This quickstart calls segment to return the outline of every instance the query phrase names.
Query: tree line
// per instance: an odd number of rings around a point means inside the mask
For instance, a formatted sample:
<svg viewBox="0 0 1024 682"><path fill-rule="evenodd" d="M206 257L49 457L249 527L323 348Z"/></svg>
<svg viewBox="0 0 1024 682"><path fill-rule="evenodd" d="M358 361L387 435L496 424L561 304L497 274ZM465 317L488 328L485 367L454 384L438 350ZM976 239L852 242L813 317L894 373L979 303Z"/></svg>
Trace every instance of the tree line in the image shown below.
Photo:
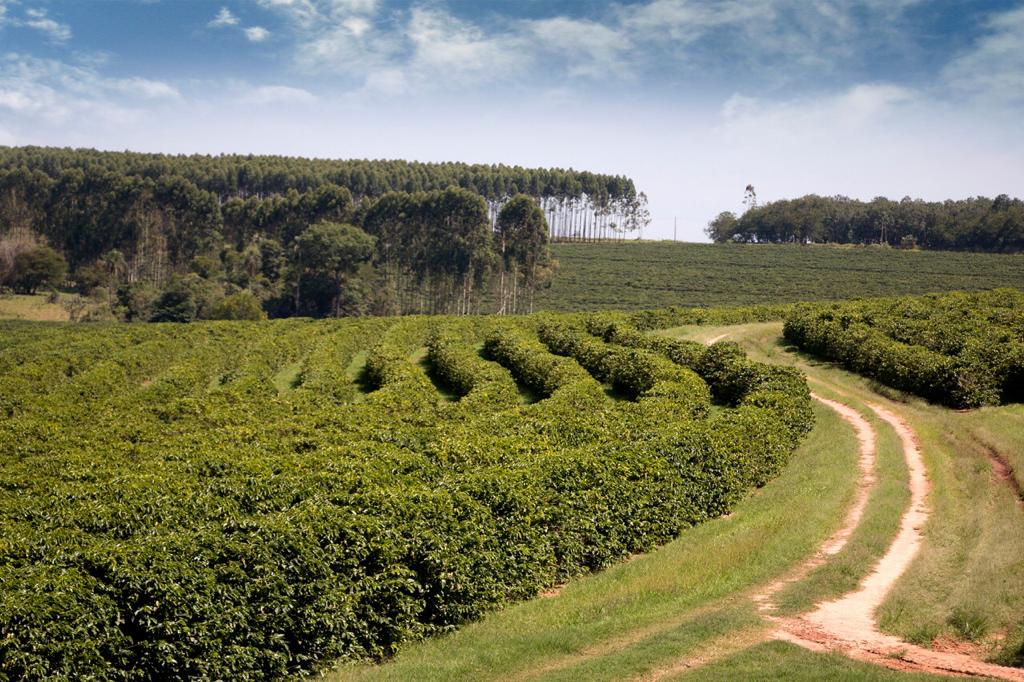
<svg viewBox="0 0 1024 682"><path fill-rule="evenodd" d="M228 317L487 312L513 313L531 310L536 289L547 281L555 268L547 246L553 238L595 239L642 226L646 220L645 198L627 178L574 171L460 164L427 164L399 161L334 161L252 156L179 156L38 148L0 148L0 284L21 290L13 275L18 254L50 248L68 264L70 282L94 302L81 316L114 316L126 319L189 319L219 315ZM58 273L48 281L37 281L32 289L56 283ZM53 260L54 253L38 252L34 260Z"/></svg>
<svg viewBox="0 0 1024 682"><path fill-rule="evenodd" d="M879 244L896 247L1001 252L1018 252L1024 250L1024 201L1002 194L993 199L982 197L931 202L906 197L899 201L879 197L867 202L842 196L826 197L810 195L795 199L775 201L758 206L755 201L740 217L728 211L721 213L708 224L706 234L716 242Z"/></svg>
<svg viewBox="0 0 1024 682"><path fill-rule="evenodd" d="M493 224L503 204L517 194L527 194L542 203L554 240L590 240L617 236L644 227L649 220L646 195L638 193L631 178L567 169L526 168L501 164L427 163L393 160L333 160L278 156L230 155L175 155L34 147L0 147L0 171L20 170L30 175L37 171L50 180L76 181L80 178L95 179L108 175L151 180L173 177L185 180L223 204L232 198L244 201L288 194L292 190L302 194L327 185L347 189L356 201L394 191L409 192L442 190L454 185L484 197ZM26 183L32 180L24 175L18 181Z"/></svg>

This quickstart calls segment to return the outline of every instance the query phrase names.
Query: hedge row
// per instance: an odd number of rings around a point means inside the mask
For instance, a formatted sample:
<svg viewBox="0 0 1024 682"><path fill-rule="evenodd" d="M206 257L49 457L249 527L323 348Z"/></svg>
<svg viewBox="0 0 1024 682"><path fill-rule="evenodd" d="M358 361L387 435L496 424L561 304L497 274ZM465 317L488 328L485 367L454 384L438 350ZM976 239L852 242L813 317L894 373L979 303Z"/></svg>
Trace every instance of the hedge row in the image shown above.
<svg viewBox="0 0 1024 682"><path fill-rule="evenodd" d="M631 325L620 323L611 323L596 314L587 321L587 330L609 342L635 348L643 348L663 355L677 364L693 370L711 387L712 395L717 402L734 407L745 405L756 405L769 408L786 424L795 442L808 432L813 423L809 392L803 374L792 368L776 366L749 360L737 344L726 341L707 346L695 342L642 333Z"/></svg>
<svg viewBox="0 0 1024 682"><path fill-rule="evenodd" d="M641 330L647 331L686 325L695 325L718 326L782 320L791 310L794 304L759 304L761 305L711 308L685 308L673 307L662 309L636 312L628 315L622 320Z"/></svg>
<svg viewBox="0 0 1024 682"><path fill-rule="evenodd" d="M977 294L953 294L824 305L800 304L787 318L784 329L785 338L807 352L837 362L849 369L894 388L916 394L930 401L958 408L967 408L1024 400L1024 324L1021 313L1024 309L1024 295L1011 289Z"/></svg>
<svg viewBox="0 0 1024 682"><path fill-rule="evenodd" d="M539 334L541 340L555 354L573 358L599 381L609 384L619 393L632 400L671 397L677 409L694 417L705 416L710 405L710 392L706 383L691 370L679 366L655 354L642 350L607 344L590 336L584 331L564 323L548 323L541 326Z"/></svg>
<svg viewBox="0 0 1024 682"><path fill-rule="evenodd" d="M507 328L491 332L485 339L484 350L488 358L497 362L508 369L517 381L541 398L552 398L558 391L601 397L603 393L600 383L575 361L551 354L543 344L529 337L527 333L519 329Z"/></svg>
<svg viewBox="0 0 1024 682"><path fill-rule="evenodd" d="M429 340L427 357L433 372L442 383L460 397L460 403L469 410L477 406L499 409L514 406L522 402L517 386L508 370L495 363L484 360L479 354L446 328L442 328L434 332Z"/></svg>

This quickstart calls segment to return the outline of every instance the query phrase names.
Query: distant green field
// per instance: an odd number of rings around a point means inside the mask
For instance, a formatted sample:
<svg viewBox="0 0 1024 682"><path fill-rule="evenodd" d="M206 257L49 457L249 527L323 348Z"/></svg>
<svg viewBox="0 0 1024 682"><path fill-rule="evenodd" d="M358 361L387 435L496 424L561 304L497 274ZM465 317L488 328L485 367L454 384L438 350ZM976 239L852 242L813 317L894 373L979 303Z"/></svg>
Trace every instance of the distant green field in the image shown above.
<svg viewBox="0 0 1024 682"><path fill-rule="evenodd" d="M538 293L537 308L561 311L656 308L668 306L739 305L923 293L954 290L979 290L1003 286L1024 287L1024 255L899 250L879 247L772 245L711 245L664 241L553 245L553 255L561 264L550 289Z"/></svg>

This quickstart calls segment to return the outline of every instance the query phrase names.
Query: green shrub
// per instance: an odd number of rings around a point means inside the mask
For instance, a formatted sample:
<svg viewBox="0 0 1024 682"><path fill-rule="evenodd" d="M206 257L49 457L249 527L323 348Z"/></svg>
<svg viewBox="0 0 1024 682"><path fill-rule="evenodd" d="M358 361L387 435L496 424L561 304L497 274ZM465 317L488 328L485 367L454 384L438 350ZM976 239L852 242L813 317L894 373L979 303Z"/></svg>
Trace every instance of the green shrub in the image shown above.
<svg viewBox="0 0 1024 682"><path fill-rule="evenodd" d="M258 299L251 294L246 292L226 296L214 304L209 319L222 320L264 320L268 317L263 310Z"/></svg>
<svg viewBox="0 0 1024 682"><path fill-rule="evenodd" d="M930 401L960 408L993 405L1021 399L1022 342L1024 333L1019 324L1019 311L1024 310L1024 295L1012 289L972 294L959 293L832 304L801 304L794 308L784 324L784 336L804 351L835 361L849 369L897 389L916 394Z"/></svg>

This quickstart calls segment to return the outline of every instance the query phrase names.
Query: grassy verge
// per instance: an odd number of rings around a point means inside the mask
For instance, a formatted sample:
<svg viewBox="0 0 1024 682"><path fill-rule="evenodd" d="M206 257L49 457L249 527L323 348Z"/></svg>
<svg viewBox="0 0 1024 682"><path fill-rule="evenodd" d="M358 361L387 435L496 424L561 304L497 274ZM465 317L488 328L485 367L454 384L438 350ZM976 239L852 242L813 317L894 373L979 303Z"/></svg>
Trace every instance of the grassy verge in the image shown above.
<svg viewBox="0 0 1024 682"><path fill-rule="evenodd" d="M915 682L927 680L948 680L948 677L894 671L871 664L859 662L837 654L825 654L813 653L789 643L774 641L763 643L734 655L671 678L693 682L703 681L710 682L741 680L792 682L806 681L811 682Z"/></svg>
<svg viewBox="0 0 1024 682"><path fill-rule="evenodd" d="M893 429L863 408L861 413L868 417L877 435L877 460L875 469L876 481L861 521L843 549L823 565L815 569L804 579L790 585L778 595L776 601L781 615L794 615L810 609L817 603L838 597L855 589L873 566L885 553L898 531L901 517L910 501L908 473L899 439Z"/></svg>
<svg viewBox="0 0 1024 682"><path fill-rule="evenodd" d="M856 447L852 430L827 408L816 408L817 426L781 476L742 502L732 515L685 531L677 540L649 554L571 583L556 596L515 605L462 629L446 638L429 640L407 648L397 658L382 665L345 665L328 675L328 679L461 680L578 677L619 678L643 668L657 668L717 637L723 631L755 625L758 620L747 598L737 594L782 572L808 554L838 525L856 481Z"/></svg>
<svg viewBox="0 0 1024 682"><path fill-rule="evenodd" d="M78 296L71 294L60 294L58 302L54 303L47 302L48 296L43 294L30 295L13 294L0 296L0 320L9 319L15 319L37 321L69 321L69 313L62 303Z"/></svg>
<svg viewBox="0 0 1024 682"><path fill-rule="evenodd" d="M1012 469L1012 473L1019 487L1024 488L1024 428L1007 428L1008 425L1024 423L1024 405L1019 404L996 408L981 408L974 413L971 422L973 434L978 442L990 449L992 453L1004 459Z"/></svg>
<svg viewBox="0 0 1024 682"><path fill-rule="evenodd" d="M994 450L1013 466L1019 479L1024 466L1024 405L1012 405L961 412L929 404L917 398L889 389L885 390L866 379L790 350L780 341L781 323L768 323L715 328L681 328L670 333L703 335L708 339L726 332L729 339L740 341L753 358L796 365L807 374L816 391L824 378L847 394L846 400L877 402L894 406L917 432L932 486L930 497L932 516L925 530L923 550L878 611L880 628L918 644L931 645L939 638L973 643L981 656L1004 663L1024 664L1024 512L1012 487L995 476L990 456Z"/></svg>
<svg viewBox="0 0 1024 682"><path fill-rule="evenodd" d="M916 406L914 424L920 437L933 488L931 498L933 517L926 529L924 550L879 611L881 626L914 642L927 644L942 636L977 643L989 657L1006 662L1020 657L1024 619L1024 515L1011 488L995 478L986 448L973 437L979 418L977 413L960 413L929 406ZM989 432L1010 438L1024 429L1024 420L1017 408L998 408L1005 413L999 422L986 415L981 418Z"/></svg>

